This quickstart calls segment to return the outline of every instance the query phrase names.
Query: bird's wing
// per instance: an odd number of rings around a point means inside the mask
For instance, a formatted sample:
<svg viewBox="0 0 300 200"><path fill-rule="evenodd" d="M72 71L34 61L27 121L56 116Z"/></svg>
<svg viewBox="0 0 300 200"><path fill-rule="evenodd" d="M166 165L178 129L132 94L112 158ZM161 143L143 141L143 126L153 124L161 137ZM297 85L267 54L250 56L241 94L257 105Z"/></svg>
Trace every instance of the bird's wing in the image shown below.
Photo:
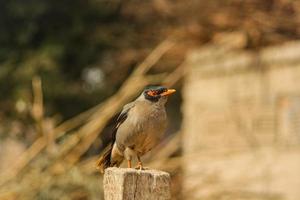
<svg viewBox="0 0 300 200"><path fill-rule="evenodd" d="M116 138L116 134L119 127L127 118L128 116L128 112L129 112L131 108L133 108L135 104L133 103L135 102L131 102L131 103L126 104L123 108L117 119L117 123L112 134L112 145L115 142Z"/></svg>
<svg viewBox="0 0 300 200"><path fill-rule="evenodd" d="M126 119L128 115L129 110L134 106L134 102L127 104L123 107L123 108L117 119L117 123L112 133L112 142L110 148L108 148L98 161L97 165L102 173L103 173L104 169L108 167L115 166L119 166L123 159L123 157L118 157L119 161L118 159L116 163L116 160L112 160L116 158L112 158L112 153L116 139L116 134L119 127Z"/></svg>

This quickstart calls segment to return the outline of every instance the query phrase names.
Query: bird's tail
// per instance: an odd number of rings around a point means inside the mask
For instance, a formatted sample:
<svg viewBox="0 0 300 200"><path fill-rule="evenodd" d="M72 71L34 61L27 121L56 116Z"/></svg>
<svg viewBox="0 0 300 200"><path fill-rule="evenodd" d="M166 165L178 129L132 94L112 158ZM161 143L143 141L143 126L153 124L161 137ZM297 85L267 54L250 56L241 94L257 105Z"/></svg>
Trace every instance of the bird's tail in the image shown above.
<svg viewBox="0 0 300 200"><path fill-rule="evenodd" d="M103 173L105 169L111 166L111 158L112 150L113 146L111 144L108 149L105 150L103 155L101 156L97 162L97 169L99 169L101 173Z"/></svg>
<svg viewBox="0 0 300 200"><path fill-rule="evenodd" d="M97 162L97 169L99 169L101 173L104 173L104 170L109 167L117 166L117 167L121 164L124 159L123 155L122 155L118 152L116 152L116 150L113 145L110 145L108 149L106 149L104 153Z"/></svg>

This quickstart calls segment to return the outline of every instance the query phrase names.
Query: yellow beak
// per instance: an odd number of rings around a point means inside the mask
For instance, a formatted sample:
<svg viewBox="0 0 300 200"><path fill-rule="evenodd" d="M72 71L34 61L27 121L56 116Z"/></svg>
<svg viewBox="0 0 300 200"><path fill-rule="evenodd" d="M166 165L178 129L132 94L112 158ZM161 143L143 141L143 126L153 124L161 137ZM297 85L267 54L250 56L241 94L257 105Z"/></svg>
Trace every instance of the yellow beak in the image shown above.
<svg viewBox="0 0 300 200"><path fill-rule="evenodd" d="M176 92L176 90L174 89L168 89L167 91L160 94L162 96L168 96Z"/></svg>

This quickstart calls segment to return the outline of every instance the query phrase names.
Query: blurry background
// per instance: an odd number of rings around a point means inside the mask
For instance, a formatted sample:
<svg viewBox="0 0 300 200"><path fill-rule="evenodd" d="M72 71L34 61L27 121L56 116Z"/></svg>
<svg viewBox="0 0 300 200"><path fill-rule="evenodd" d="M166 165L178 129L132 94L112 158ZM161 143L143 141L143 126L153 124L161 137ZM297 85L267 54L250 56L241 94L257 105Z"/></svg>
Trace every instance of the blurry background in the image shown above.
<svg viewBox="0 0 300 200"><path fill-rule="evenodd" d="M300 199L300 167L300 41L300 0L214 0L210 1L196 0L151 0L147 1L129 0L74 0L70 1L22 0L0 0L0 185L0 199L102 199L102 177L95 169L96 160L108 143L116 116L124 104L132 100L149 84L162 84L176 88L178 92L169 99L167 110L171 121L165 139L160 146L144 158L148 166L167 171L172 175L173 199Z"/></svg>

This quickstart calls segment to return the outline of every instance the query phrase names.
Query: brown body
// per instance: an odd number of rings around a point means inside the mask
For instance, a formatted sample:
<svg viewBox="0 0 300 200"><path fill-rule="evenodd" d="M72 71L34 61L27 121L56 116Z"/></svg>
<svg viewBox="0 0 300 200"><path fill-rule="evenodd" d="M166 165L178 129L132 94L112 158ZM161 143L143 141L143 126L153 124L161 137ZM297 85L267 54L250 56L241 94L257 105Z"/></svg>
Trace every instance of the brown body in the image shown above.
<svg viewBox="0 0 300 200"><path fill-rule="evenodd" d="M131 160L131 158L135 153L139 156L143 155L152 149L162 138L166 128L167 122L167 118L165 110L164 105L151 105L151 102L141 101L137 100L132 107L128 113L128 117L124 123L119 126L116 136L116 145L113 147L118 149L119 152L123 152L123 154L127 160Z"/></svg>

